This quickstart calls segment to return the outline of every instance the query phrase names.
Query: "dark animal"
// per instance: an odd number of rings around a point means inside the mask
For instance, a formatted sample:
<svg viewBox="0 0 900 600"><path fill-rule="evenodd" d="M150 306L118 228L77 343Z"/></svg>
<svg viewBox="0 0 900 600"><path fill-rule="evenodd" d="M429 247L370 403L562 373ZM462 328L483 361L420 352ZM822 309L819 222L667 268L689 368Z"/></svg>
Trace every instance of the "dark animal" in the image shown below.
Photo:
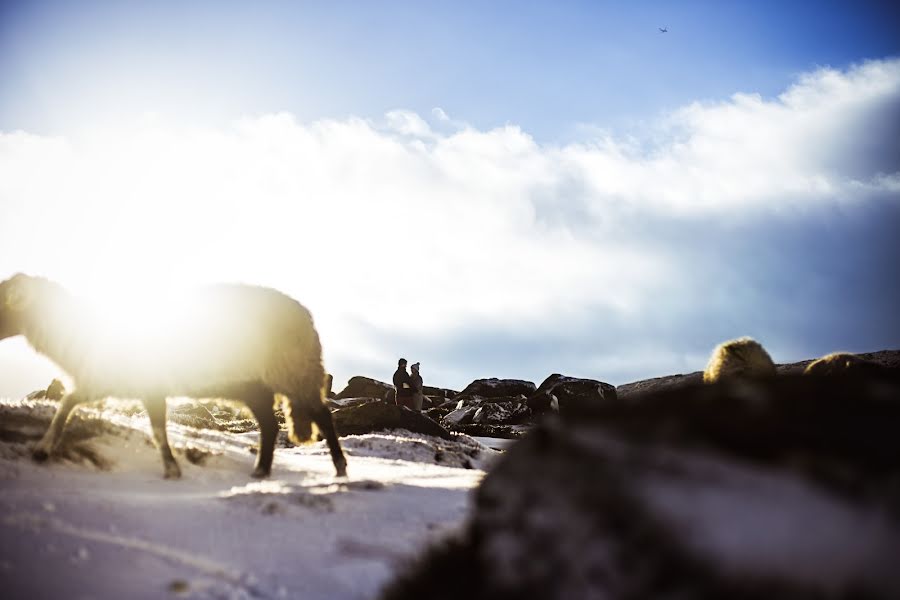
<svg viewBox="0 0 900 600"><path fill-rule="evenodd" d="M22 334L36 351L48 357L71 376L76 388L65 396L46 434L33 451L33 458L44 462L56 449L71 411L80 403L111 397L141 399L147 409L155 440L162 454L166 479L180 477L180 469L168 444L166 430L166 397L218 398L240 400L247 404L260 426L260 440L253 477L262 478L270 475L278 426L274 411L275 402L286 397L285 412L292 441L299 444L311 439L317 427L326 439L338 477L346 475L346 463L329 411L323 400L326 379L321 357L321 346L310 313L295 300L273 289L238 284L209 286L178 302L176 311L146 310L132 318L144 327L114 331L104 324L104 318L58 284L46 279L18 274L0 283L0 340Z"/></svg>

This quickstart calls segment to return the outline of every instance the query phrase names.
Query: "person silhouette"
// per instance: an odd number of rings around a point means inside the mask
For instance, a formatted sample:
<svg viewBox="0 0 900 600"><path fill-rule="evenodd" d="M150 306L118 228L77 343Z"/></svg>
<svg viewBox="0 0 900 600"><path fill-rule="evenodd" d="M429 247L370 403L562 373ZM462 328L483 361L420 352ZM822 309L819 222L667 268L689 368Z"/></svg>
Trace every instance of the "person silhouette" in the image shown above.
<svg viewBox="0 0 900 600"><path fill-rule="evenodd" d="M412 372L410 376L412 393L412 410L421 411L424 403L423 383L423 379L420 374L420 363L417 362L410 366Z"/></svg>
<svg viewBox="0 0 900 600"><path fill-rule="evenodd" d="M412 382L409 374L406 370L407 362L405 358L400 358L398 362L398 367L393 376L393 381L396 391L396 405L403 406L412 409L413 395Z"/></svg>

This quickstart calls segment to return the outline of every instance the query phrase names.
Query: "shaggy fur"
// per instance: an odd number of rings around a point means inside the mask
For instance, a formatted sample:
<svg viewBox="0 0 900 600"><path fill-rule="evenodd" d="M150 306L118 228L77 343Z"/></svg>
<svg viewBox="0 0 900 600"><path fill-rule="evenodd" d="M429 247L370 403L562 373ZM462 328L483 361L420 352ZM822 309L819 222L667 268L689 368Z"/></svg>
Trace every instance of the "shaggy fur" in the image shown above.
<svg viewBox="0 0 900 600"><path fill-rule="evenodd" d="M731 378L767 377L776 375L775 366L769 355L759 343L748 336L720 343L714 350L703 374L703 382L710 383Z"/></svg>
<svg viewBox="0 0 900 600"><path fill-rule="evenodd" d="M244 401L260 425L260 442L253 477L264 477L270 474L278 426L273 409L278 396L286 397L285 409L291 440L298 444L311 439L315 425L326 438L338 476L346 475L346 462L323 399L325 379L320 342L309 313L301 304L273 289L241 285L221 285L206 287L185 303L180 313L157 323L139 336L106 331L91 311L59 285L46 279L18 274L0 284L0 340L22 334L35 350L51 359L72 377L76 389L64 397L47 433L34 450L35 460L46 460L58 445L67 417L79 403L111 397L140 399L145 404L168 478L180 477L180 470L168 445L165 426L167 397L224 398ZM134 315L149 320L156 315Z"/></svg>
<svg viewBox="0 0 900 600"><path fill-rule="evenodd" d="M804 375L827 376L862 374L870 373L875 374L880 372L884 369L879 364L863 359L853 354L842 352L835 352L822 357L810 363L804 371Z"/></svg>

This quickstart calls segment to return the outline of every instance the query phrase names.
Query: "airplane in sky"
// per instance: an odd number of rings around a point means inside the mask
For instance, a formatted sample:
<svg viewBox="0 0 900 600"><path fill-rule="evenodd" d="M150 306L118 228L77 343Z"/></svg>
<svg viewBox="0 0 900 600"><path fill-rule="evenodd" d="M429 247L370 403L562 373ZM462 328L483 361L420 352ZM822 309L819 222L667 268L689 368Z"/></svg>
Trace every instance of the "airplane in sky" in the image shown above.
<svg viewBox="0 0 900 600"><path fill-rule="evenodd" d="M664 33L668 32L668 28L666 27L664 28L659 28L660 33Z"/></svg>

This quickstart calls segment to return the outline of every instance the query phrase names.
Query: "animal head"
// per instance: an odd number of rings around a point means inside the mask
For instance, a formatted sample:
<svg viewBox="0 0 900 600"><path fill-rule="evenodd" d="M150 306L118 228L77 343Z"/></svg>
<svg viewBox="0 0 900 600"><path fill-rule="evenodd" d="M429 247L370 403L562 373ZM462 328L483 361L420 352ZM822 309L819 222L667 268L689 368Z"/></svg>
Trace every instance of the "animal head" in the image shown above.
<svg viewBox="0 0 900 600"><path fill-rule="evenodd" d="M880 364L863 359L853 354L844 352L835 352L822 357L809 364L804 371L804 375L827 376L878 374L883 372L884 368Z"/></svg>
<svg viewBox="0 0 900 600"><path fill-rule="evenodd" d="M34 300L34 278L20 273L0 283L0 339L20 335L22 318L31 306Z"/></svg>
<svg viewBox="0 0 900 600"><path fill-rule="evenodd" d="M776 375L776 368L771 358L761 344L748 336L724 342L714 349L703 375L703 380L709 384L723 379L768 377Z"/></svg>

